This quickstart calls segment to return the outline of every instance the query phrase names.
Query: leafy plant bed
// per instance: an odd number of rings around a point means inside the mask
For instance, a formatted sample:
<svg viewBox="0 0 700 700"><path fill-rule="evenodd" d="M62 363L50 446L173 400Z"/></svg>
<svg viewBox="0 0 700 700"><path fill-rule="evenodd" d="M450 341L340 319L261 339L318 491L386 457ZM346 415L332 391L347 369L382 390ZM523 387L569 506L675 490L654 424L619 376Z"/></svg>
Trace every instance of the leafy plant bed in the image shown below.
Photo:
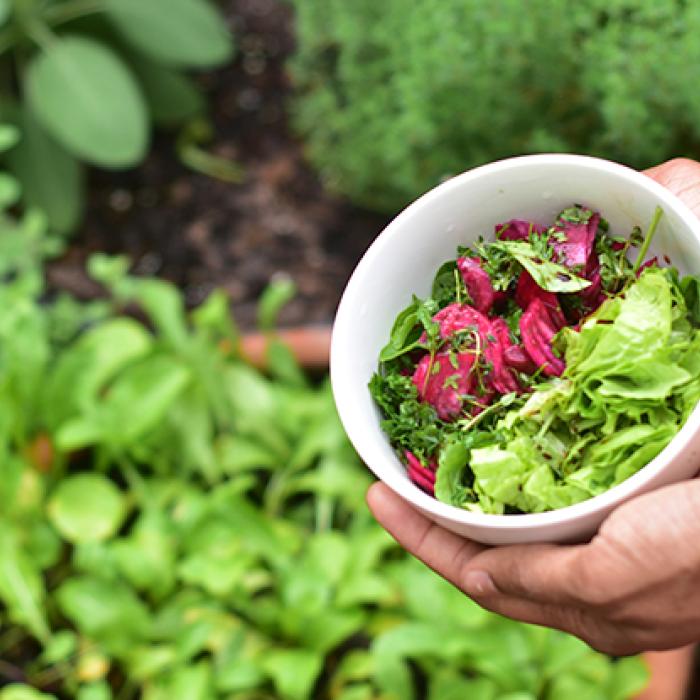
<svg viewBox="0 0 700 700"><path fill-rule="evenodd" d="M188 315L177 290L163 281L126 275L126 260L97 256L89 262L92 276L111 291L106 301L81 304L66 296L47 301L43 285L40 238L5 221L0 271L0 348L0 448L3 457L0 484L0 699L155 700L351 700L467 697L488 699L629 698L646 684L647 672L638 658L612 661L564 634L518 624L483 611L415 560L405 555L372 519L363 502L369 476L350 448L335 414L327 381L310 383L272 329L290 289L279 285L263 294L258 315L262 332L268 335L268 376L239 359L240 342L223 294L215 293ZM138 304L148 320L148 327L121 313L126 304Z"/></svg>
<svg viewBox="0 0 700 700"><path fill-rule="evenodd" d="M296 282L298 294L282 313L282 324L330 322L347 278L362 253L387 221L387 217L364 212L324 192L315 174L302 158L302 144L289 132L285 108L290 89L283 62L293 48L290 5L276 0L227 0L221 4L235 37L238 57L233 65L203 76L200 82L211 106L214 140L202 147L241 165L244 175L240 184L231 184L190 171L176 156L177 134L158 136L144 165L137 170L121 173L91 170L87 221L64 255L48 267L51 287L68 290L84 299L100 295L100 290L84 272L84 263L91 252L128 253L138 274L157 274L177 284L185 293L188 305L196 305L215 287L225 289L241 327L254 328L257 298L272 276L287 276Z"/></svg>

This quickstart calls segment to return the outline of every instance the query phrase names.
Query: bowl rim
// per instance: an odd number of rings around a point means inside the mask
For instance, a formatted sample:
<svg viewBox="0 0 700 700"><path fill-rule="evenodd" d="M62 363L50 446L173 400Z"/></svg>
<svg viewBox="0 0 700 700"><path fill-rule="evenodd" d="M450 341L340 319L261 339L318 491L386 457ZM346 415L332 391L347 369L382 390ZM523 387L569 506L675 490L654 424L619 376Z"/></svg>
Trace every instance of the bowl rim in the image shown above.
<svg viewBox="0 0 700 700"><path fill-rule="evenodd" d="M665 211L673 211L682 221L700 245L700 219L673 193L649 177L627 166L600 158L573 154L547 154L514 157L496 161L466 171L436 186L405 207L380 233L367 250L353 272L340 301L333 326L330 359L330 373L333 395L342 424L360 457L374 474L398 495L417 508L438 518L473 527L501 530L548 527L584 518L600 511L608 511L640 492L672 463L685 448L700 427L700 403L692 411L685 423L667 446L652 460L629 478L601 494L576 504L559 509L537 513L499 515L473 512L442 502L427 494L386 464L381 464L373 453L372 440L363 434L352 409L353 379L345 370L353 350L344 340L351 337L350 327L355 317L354 310L365 298L362 292L364 272L379 257L411 216L434 200L457 192L482 176L542 166L563 166L588 169L621 177L634 187L645 190L656 199Z"/></svg>

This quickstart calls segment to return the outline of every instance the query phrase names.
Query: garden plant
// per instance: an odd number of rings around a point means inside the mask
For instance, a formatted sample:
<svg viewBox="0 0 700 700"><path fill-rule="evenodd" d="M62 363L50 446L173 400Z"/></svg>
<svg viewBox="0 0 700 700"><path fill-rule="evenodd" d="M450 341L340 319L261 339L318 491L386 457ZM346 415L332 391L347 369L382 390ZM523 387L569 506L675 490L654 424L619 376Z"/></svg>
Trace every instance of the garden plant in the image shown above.
<svg viewBox="0 0 700 700"><path fill-rule="evenodd" d="M197 86L185 71L215 67L232 58L233 41L215 5L207 0L5 0L0 0L0 118L21 127L22 138L15 147L5 153L4 163L21 183L24 203L41 208L47 214L52 230L70 232L80 221L85 201L85 163L112 170L137 166L147 155L152 124L178 127L204 112L204 101ZM184 161L202 170L230 171L198 152L194 143L206 135L206 127L196 125L185 132L179 148Z"/></svg>
<svg viewBox="0 0 700 700"><path fill-rule="evenodd" d="M700 4L681 0L584 0L573 4L564 0L493 0L414 0L408 9L404 0L355 0L294 0L298 49L289 63L298 95L294 103L295 120L310 159L329 186L368 207L393 212L446 177L491 160L524 153L563 151L600 155L638 168L647 167L672 156L697 153L700 142L700 101L695 85L696 66L700 63Z"/></svg>

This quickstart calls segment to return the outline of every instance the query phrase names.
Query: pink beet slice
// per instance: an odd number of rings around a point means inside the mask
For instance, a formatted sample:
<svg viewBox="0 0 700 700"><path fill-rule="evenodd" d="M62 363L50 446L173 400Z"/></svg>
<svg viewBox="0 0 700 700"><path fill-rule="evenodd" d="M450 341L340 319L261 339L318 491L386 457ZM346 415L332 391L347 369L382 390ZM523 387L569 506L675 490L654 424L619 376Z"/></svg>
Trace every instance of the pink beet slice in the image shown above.
<svg viewBox="0 0 700 700"><path fill-rule="evenodd" d="M553 324L548 310L540 298L534 298L520 319L520 327L523 343L527 352L538 367L542 367L544 373L550 376L560 376L565 368L564 362L555 356L551 346L552 340L557 332L557 328Z"/></svg>
<svg viewBox="0 0 700 700"><path fill-rule="evenodd" d="M526 220L518 219L511 219L512 220L496 225L494 229L496 237L501 240L527 240L529 236L530 232L538 233L542 233L547 230L547 226L542 226Z"/></svg>
<svg viewBox="0 0 700 700"><path fill-rule="evenodd" d="M463 257L457 259L457 266L460 272L473 306L477 310L484 314L488 314L493 306L496 297L496 293L492 285L489 274L483 269L480 258L469 258Z"/></svg>
<svg viewBox="0 0 700 700"><path fill-rule="evenodd" d="M518 345L512 345L505 349L503 355L505 363L514 369L527 374L531 374L535 372L537 367L525 350L524 348Z"/></svg>
<svg viewBox="0 0 700 700"><path fill-rule="evenodd" d="M423 490L434 496L434 486L436 478L437 462L432 458L427 465L423 465L417 457L411 452L406 449L405 454L407 462L407 471L410 479Z"/></svg>
<svg viewBox="0 0 700 700"><path fill-rule="evenodd" d="M519 390L520 387L510 367L505 360L504 356L507 349L512 346L509 329L503 318L497 318L492 321L490 332L485 339L484 352L485 357L491 368L486 377L486 384L502 395Z"/></svg>
<svg viewBox="0 0 700 700"><path fill-rule="evenodd" d="M527 271L523 270L520 274L516 287L515 296L516 303L523 309L526 310L534 299L539 299L545 306L555 327L559 329L568 323L567 322L560 305L557 295L541 288Z"/></svg>
<svg viewBox="0 0 700 700"><path fill-rule="evenodd" d="M461 305L457 303L453 303L438 312L432 319L440 325L440 335L443 339L447 339L453 336L456 332L471 327L481 335L485 335L488 331L490 327L490 321L486 316L474 308L468 305Z"/></svg>
<svg viewBox="0 0 700 700"><path fill-rule="evenodd" d="M456 353L457 369L453 366L447 351L437 352L431 363L431 355L426 355L419 361L412 378L420 399L432 405L442 420L450 420L454 418L462 411L463 395L473 393L474 385L474 379L471 372L475 357L474 353L466 352Z"/></svg>
<svg viewBox="0 0 700 700"><path fill-rule="evenodd" d="M595 212L586 223L574 223L566 221L561 222L556 225L556 230L565 233L565 240L559 240L555 237L550 241L560 263L570 268L579 268L579 274L584 271L594 250L595 238L601 216Z"/></svg>

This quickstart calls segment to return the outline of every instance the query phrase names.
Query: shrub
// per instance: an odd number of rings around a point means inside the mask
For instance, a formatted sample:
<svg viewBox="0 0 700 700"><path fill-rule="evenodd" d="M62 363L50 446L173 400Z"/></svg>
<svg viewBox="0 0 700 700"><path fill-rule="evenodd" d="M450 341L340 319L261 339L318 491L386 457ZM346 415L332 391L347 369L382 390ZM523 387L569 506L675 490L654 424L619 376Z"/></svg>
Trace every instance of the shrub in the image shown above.
<svg viewBox="0 0 700 700"><path fill-rule="evenodd" d="M600 155L638 167L649 166L669 156L696 152L700 137L700 99L696 87L697 67L700 63L700 5L679 0L584 0L573 4L564 0L494 0L416 0L408 5L402 0L295 0L298 49L290 65L297 92L294 108L296 126L306 140L309 157L331 187L370 207L392 211L447 176L493 159L541 151L568 151Z"/></svg>
<svg viewBox="0 0 700 700"><path fill-rule="evenodd" d="M232 41L224 22L208 0L23 0L0 0L0 117L21 127L22 141L5 156L5 164L22 184L24 203L44 209L53 229L68 232L79 222L84 202L83 163L109 168L125 168L139 164L147 152L151 122L173 127L203 111L203 100L197 88L182 70L213 67L231 58Z"/></svg>

